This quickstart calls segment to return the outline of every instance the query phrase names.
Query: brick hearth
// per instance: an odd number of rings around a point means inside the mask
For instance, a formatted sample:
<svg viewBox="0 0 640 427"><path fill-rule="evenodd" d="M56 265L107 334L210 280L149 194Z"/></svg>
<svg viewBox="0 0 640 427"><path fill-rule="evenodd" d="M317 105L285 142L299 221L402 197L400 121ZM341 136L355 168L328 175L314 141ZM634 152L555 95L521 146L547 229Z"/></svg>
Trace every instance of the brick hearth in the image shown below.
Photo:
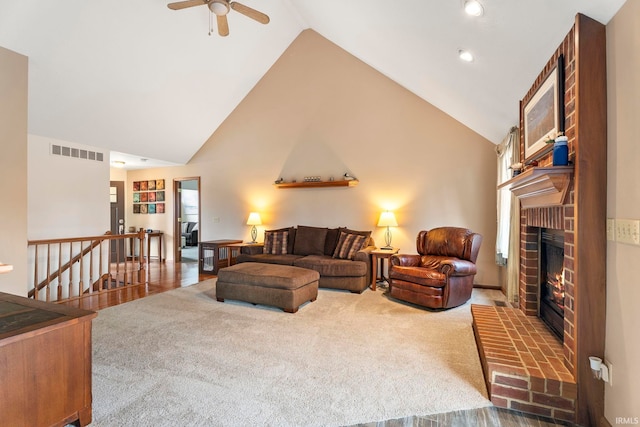
<svg viewBox="0 0 640 427"><path fill-rule="evenodd" d="M562 345L538 317L526 316L520 310L512 308L477 305L472 305L474 332L491 401L496 406L532 413L552 418L571 421L575 420L575 402L577 395L577 388L574 378L565 365Z"/></svg>

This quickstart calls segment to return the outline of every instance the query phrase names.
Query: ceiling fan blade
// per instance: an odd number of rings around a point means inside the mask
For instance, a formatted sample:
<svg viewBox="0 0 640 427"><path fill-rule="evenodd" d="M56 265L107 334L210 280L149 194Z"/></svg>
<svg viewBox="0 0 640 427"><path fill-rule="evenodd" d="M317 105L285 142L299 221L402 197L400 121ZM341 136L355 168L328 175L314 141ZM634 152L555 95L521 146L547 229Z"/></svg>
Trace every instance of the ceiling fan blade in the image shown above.
<svg viewBox="0 0 640 427"><path fill-rule="evenodd" d="M185 0L187 1L182 1L178 2L170 3L167 5L169 9L176 10L178 10L190 7L202 5L206 5L208 1L202 0Z"/></svg>
<svg viewBox="0 0 640 427"><path fill-rule="evenodd" d="M227 36L229 35L229 31L228 22L226 15L216 15L217 21L218 32L220 36Z"/></svg>
<svg viewBox="0 0 640 427"><path fill-rule="evenodd" d="M234 10L242 14L263 24L266 24L270 22L269 17L265 14L242 4L235 2L231 2L230 5Z"/></svg>

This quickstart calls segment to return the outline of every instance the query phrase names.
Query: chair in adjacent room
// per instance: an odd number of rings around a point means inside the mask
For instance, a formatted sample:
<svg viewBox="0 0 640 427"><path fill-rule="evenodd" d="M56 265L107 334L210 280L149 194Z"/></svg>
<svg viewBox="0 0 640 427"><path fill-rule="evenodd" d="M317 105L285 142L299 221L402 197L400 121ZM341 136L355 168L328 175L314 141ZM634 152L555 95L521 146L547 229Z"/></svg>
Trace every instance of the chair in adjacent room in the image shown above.
<svg viewBox="0 0 640 427"><path fill-rule="evenodd" d="M483 236L465 228L451 227L442 227L426 231L419 231L416 241L418 255L408 254L398 254L391 257L389 270L390 284L390 296L397 299L434 309L447 309L464 304L471 296L474 277L476 273L476 261Z"/></svg>
<svg viewBox="0 0 640 427"><path fill-rule="evenodd" d="M197 222L188 222L184 232L180 235L185 238L185 245L188 246L196 246L198 243L197 230L193 230L197 224Z"/></svg>

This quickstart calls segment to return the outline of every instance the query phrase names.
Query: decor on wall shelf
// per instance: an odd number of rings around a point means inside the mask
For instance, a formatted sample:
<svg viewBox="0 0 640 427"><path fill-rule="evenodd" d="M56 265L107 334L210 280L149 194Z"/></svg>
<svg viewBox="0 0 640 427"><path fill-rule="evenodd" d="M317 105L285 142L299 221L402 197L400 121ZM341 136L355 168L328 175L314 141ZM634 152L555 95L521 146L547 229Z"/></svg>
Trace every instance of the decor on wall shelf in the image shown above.
<svg viewBox="0 0 640 427"><path fill-rule="evenodd" d="M290 182L275 182L274 185L278 188L309 188L332 187L353 187L357 185L360 181L353 179L355 180L335 180L312 182L298 182L294 181Z"/></svg>
<svg viewBox="0 0 640 427"><path fill-rule="evenodd" d="M385 246L380 249L392 249L391 243L392 239L392 235L390 227L397 227L398 225L397 221L393 212L389 211L385 211L381 213L377 226L380 227L386 227L385 236Z"/></svg>
<svg viewBox="0 0 640 427"><path fill-rule="evenodd" d="M258 242L256 240L257 238L257 230L256 226L262 224L261 219L259 213L255 212L251 212L249 216L247 221L247 225L251 225L252 226L251 231L251 235L252 241L250 242L254 244Z"/></svg>
<svg viewBox="0 0 640 427"><path fill-rule="evenodd" d="M523 106L522 114L524 127L524 143L525 159L528 160L547 152L550 148L545 142L564 131L564 71L563 56L559 55L556 64L536 90L532 97Z"/></svg>
<svg viewBox="0 0 640 427"><path fill-rule="evenodd" d="M165 179L155 179L157 180L135 181L133 183L133 214L148 214L165 213L165 190Z"/></svg>

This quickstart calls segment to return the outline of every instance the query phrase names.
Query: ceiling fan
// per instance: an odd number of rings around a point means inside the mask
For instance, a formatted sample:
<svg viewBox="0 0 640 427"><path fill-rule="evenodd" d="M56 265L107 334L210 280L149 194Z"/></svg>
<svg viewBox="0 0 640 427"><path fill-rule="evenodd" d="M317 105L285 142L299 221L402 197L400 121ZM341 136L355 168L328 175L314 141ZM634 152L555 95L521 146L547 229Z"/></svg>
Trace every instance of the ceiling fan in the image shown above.
<svg viewBox="0 0 640 427"><path fill-rule="evenodd" d="M270 21L269 17L265 14L240 3L234 1L222 0L185 0L168 4L168 9L177 10L202 5L207 5L211 12L216 15L218 32L220 36L227 36L229 33L227 15L232 9L262 24L266 24Z"/></svg>

